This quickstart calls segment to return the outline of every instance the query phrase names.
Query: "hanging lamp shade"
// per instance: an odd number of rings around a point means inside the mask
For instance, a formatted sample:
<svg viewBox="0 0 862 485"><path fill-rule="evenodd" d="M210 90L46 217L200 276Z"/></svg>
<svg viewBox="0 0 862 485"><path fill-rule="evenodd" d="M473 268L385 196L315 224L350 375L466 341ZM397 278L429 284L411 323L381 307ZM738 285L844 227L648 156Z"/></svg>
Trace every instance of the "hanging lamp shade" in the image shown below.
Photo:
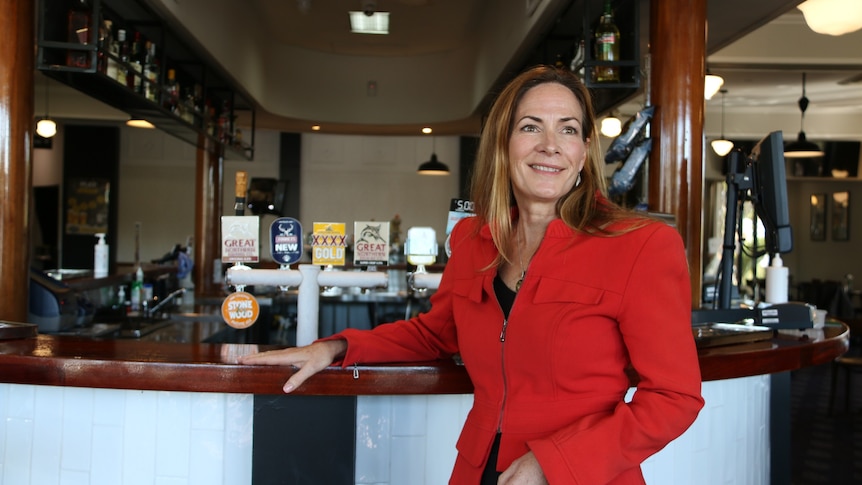
<svg viewBox="0 0 862 485"><path fill-rule="evenodd" d="M821 157L825 154L820 147L812 142L808 141L804 129L804 116L808 106L809 102L805 92L806 74L803 72L802 91L802 95L798 102L801 113L801 118L800 129L797 140L789 144L785 147L784 158L808 158Z"/></svg>
<svg viewBox="0 0 862 485"><path fill-rule="evenodd" d="M601 134L607 137L611 138L616 137L621 133L622 129L622 125L621 121L618 117L612 114L602 119L601 124L600 130Z"/></svg>
<svg viewBox="0 0 862 485"><path fill-rule="evenodd" d="M824 156L825 152L822 151L819 146L814 143L807 140L806 135L804 131L800 131L796 142L789 143L785 149L784 156L786 158L812 158Z"/></svg>
<svg viewBox="0 0 862 485"><path fill-rule="evenodd" d="M711 146L713 150L717 155L722 156L726 156L733 148L735 144L731 141L723 138L711 141Z"/></svg>
<svg viewBox="0 0 862 485"><path fill-rule="evenodd" d="M724 79L720 76L711 73L707 71L704 81L704 98L709 101L716 94L719 92L724 83Z"/></svg>
<svg viewBox="0 0 862 485"><path fill-rule="evenodd" d="M38 121L36 127L36 133L43 138L50 138L56 135L57 131L57 127L56 122L49 118L49 88L47 79L45 79L45 117Z"/></svg>
<svg viewBox="0 0 862 485"><path fill-rule="evenodd" d="M56 123L50 119L47 118L37 121L36 132L40 136L44 138L50 138L56 135L57 131Z"/></svg>
<svg viewBox="0 0 862 485"><path fill-rule="evenodd" d="M725 156L735 147L733 142L725 138L724 133L725 109L725 95L728 91L725 89L720 90L722 97L721 124L721 138L714 140L710 143L713 150L718 156Z"/></svg>
<svg viewBox="0 0 862 485"><path fill-rule="evenodd" d="M838 36L853 32L862 28L862 3L857 0L807 0L796 7L802 12L806 22L810 29L819 34Z"/></svg>
<svg viewBox="0 0 862 485"><path fill-rule="evenodd" d="M437 158L436 153L432 153L431 159L421 164L418 169L418 173L424 175L449 175L449 170L448 166L441 162Z"/></svg>

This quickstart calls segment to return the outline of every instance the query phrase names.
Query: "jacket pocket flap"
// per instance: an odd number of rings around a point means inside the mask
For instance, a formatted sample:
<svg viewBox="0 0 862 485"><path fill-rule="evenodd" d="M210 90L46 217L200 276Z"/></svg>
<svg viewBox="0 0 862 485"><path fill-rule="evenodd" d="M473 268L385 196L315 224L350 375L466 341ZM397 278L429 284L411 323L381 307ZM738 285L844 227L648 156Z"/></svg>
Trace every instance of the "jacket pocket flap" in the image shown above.
<svg viewBox="0 0 862 485"><path fill-rule="evenodd" d="M456 280L453 285L453 292L457 295L471 300L478 303L482 301L483 283L483 278L471 278L469 279L464 279Z"/></svg>
<svg viewBox="0 0 862 485"><path fill-rule="evenodd" d="M536 293L533 299L533 303L543 303L566 302L594 305L600 302L604 293L603 289L583 285L573 282L544 278L539 283Z"/></svg>

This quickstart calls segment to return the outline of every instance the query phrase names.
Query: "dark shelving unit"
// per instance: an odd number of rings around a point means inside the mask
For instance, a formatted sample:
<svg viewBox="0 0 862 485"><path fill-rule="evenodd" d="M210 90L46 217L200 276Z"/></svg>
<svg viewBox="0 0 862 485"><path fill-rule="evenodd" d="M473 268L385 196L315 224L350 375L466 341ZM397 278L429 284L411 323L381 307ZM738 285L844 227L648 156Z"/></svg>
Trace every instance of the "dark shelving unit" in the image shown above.
<svg viewBox="0 0 862 485"><path fill-rule="evenodd" d="M641 87L641 35L640 0L615 0L611 2L615 13L615 21L620 31L621 37L620 61L610 62L594 60L594 32L603 11L604 0L572 0L530 53L522 64L523 68L538 64L554 65L558 60L567 67L575 56L580 42L584 43L585 50L584 73L584 83L592 91L594 108L597 113L606 112L637 94ZM593 67L612 65L620 68L620 83L593 82L591 75Z"/></svg>
<svg viewBox="0 0 862 485"><path fill-rule="evenodd" d="M39 0L36 67L46 75L112 107L127 113L133 118L143 118L161 130L197 147L206 138L224 146L225 157L252 160L254 155L255 107L250 98L238 89L220 69L203 60L203 56L191 49L188 42L175 32L148 6L141 0ZM139 32L142 37L155 43L160 68L155 83L142 77L141 83L148 83L155 94L155 100L119 82L99 69L101 59L111 60L122 69L132 70L132 66L111 53L107 46L100 45L98 35L102 19L110 19L115 29L123 28L130 32ZM183 118L162 103L167 95L167 72L173 68L180 86L201 85L202 97L228 120L229 128L223 137L210 127L217 121L206 109L195 110L190 119ZM70 11L77 8L89 12L89 39L84 43L69 41ZM241 114L250 121L250 133L239 140L235 120ZM87 34L81 34L82 41Z"/></svg>

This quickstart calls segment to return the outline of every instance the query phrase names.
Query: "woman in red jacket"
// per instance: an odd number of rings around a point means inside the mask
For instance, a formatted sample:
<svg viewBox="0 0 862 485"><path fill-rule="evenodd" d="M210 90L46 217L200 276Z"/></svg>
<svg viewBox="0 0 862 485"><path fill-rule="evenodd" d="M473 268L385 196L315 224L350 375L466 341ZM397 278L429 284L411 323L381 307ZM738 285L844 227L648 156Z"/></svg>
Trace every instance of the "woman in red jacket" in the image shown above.
<svg viewBox="0 0 862 485"><path fill-rule="evenodd" d="M606 199L600 147L589 92L573 73L542 66L523 72L504 89L491 109L482 134L471 189L477 217L462 219L450 235L451 255L428 313L366 331L350 329L307 346L249 355L240 361L247 364L293 365L299 368L283 386L287 393L336 360L343 364L438 360L459 353L474 384L474 402L457 444L458 453L450 484L644 484L639 464L689 428L702 406L699 365L690 328L690 280L681 237L671 226L621 209ZM629 403L624 400L633 370L638 376L637 389Z"/></svg>

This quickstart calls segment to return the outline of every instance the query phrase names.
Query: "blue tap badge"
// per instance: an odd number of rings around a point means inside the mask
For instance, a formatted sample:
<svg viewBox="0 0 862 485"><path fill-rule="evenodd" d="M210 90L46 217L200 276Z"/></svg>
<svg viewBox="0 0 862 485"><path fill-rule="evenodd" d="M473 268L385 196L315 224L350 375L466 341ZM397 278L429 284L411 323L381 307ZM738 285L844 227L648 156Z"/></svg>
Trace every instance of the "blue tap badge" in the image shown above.
<svg viewBox="0 0 862 485"><path fill-rule="evenodd" d="M302 228L300 222L293 218L287 217L282 217L273 221L270 227L271 251L272 260L283 265L288 265L299 261L302 255L303 250L302 235Z"/></svg>

